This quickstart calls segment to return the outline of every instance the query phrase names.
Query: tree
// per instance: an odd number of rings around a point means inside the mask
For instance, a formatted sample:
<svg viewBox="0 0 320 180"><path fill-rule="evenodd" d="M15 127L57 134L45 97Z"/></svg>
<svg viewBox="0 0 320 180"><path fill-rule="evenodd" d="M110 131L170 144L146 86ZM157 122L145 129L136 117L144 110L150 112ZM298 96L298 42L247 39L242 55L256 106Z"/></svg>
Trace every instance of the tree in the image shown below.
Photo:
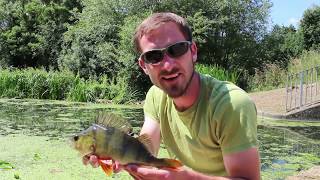
<svg viewBox="0 0 320 180"><path fill-rule="evenodd" d="M267 34L265 36L262 41L261 46L261 53L259 53L263 56L264 62L263 60L263 65L260 67L263 68L265 63L266 64L276 64L283 68L286 68L289 62L289 61L292 57L296 57L303 52L303 41L301 32L296 30L294 26L288 26L290 27L275 25L271 31Z"/></svg>
<svg viewBox="0 0 320 180"><path fill-rule="evenodd" d="M305 46L305 48L308 50L312 48L319 48L320 46L320 6L315 6L311 8L306 10L303 15L300 26L303 35Z"/></svg>
<svg viewBox="0 0 320 180"><path fill-rule="evenodd" d="M84 7L82 12L79 16L79 21L68 26L68 31L64 34L63 47L59 59L59 64L60 68L67 68L76 73L79 73L81 77L89 78L91 76L99 77L100 75L105 74L110 77L116 74L121 65L118 61L119 52L117 50L117 46L119 43L119 38L118 33L124 17L124 13L120 10L120 6L116 2L118 1L89 0L84 0L83 3Z"/></svg>
<svg viewBox="0 0 320 180"><path fill-rule="evenodd" d="M29 67L38 67L40 66L57 68L57 58L61 49L61 41L62 43L61 35L67 30L65 24L65 23L73 21L69 19L74 15L71 11L77 11L73 8L69 10L63 3L70 2L67 4L72 5L71 1L57 2L49 0L45 1L37 0L17 0L13 1L7 0L0 0L0 20L1 24L0 35L0 61L2 66ZM75 1L73 5L76 6L80 6Z"/></svg>

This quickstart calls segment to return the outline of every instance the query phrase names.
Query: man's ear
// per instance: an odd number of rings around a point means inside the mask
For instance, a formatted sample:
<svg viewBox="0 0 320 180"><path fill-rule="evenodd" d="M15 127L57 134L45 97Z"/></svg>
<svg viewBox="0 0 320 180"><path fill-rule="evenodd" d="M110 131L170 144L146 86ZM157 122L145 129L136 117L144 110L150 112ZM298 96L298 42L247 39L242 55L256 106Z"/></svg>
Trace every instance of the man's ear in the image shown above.
<svg viewBox="0 0 320 180"><path fill-rule="evenodd" d="M195 63L197 59L197 55L193 55L192 57L192 61Z"/></svg>
<svg viewBox="0 0 320 180"><path fill-rule="evenodd" d="M148 68L147 70L146 65L144 61L139 58L138 62L140 67L141 67L145 74L148 75L149 75Z"/></svg>
<svg viewBox="0 0 320 180"><path fill-rule="evenodd" d="M197 47L195 42L192 42L191 49L192 60L194 64L197 60Z"/></svg>

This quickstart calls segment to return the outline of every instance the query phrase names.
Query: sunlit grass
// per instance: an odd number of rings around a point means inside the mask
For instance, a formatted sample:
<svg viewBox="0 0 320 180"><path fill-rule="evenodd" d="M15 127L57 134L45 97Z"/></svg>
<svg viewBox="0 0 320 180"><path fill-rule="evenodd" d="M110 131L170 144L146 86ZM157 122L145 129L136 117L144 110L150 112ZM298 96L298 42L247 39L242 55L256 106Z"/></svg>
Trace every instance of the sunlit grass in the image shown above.
<svg viewBox="0 0 320 180"><path fill-rule="evenodd" d="M304 51L299 57L291 59L289 64L287 68L283 68L276 64L267 64L264 69L256 71L255 75L249 78L249 90L252 91L258 91L267 90L286 87L287 77L288 79L288 74L297 73L312 68L319 66L320 66L320 52L318 51L312 50L310 51ZM319 77L319 72L318 75Z"/></svg>
<svg viewBox="0 0 320 180"><path fill-rule="evenodd" d="M7 98L29 98L40 99L63 100L83 102L95 102L101 100L108 100L113 103L118 104L116 103L127 104L132 103L136 101L138 94L129 87L126 77L117 77L112 79L102 76L98 79L83 79L69 71L52 71L54 70L47 71L43 69L38 69L29 68L25 69L0 69L0 97Z"/></svg>

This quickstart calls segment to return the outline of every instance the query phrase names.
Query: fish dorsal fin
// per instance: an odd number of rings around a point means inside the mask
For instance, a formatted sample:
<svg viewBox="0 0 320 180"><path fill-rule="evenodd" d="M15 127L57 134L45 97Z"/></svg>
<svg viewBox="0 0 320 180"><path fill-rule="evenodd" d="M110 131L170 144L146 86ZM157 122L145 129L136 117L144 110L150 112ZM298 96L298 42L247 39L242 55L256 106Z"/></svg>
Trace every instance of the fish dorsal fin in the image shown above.
<svg viewBox="0 0 320 180"><path fill-rule="evenodd" d="M119 116L112 113L104 112L99 112L97 116L96 115L95 123L101 126L106 127L112 127L116 128L121 131L127 134L132 132L132 128L129 122L125 119Z"/></svg>
<svg viewBox="0 0 320 180"><path fill-rule="evenodd" d="M149 136L150 135L145 134L141 134L137 139L143 144L144 144L144 145L151 154L154 154L155 153L154 150L153 146L151 142L151 140Z"/></svg>

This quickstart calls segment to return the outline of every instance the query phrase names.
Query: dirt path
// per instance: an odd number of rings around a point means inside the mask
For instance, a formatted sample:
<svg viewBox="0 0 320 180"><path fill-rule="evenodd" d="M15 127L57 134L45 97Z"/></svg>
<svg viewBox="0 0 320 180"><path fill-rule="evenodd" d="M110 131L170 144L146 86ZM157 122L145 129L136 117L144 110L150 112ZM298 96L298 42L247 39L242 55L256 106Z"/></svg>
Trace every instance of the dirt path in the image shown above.
<svg viewBox="0 0 320 180"><path fill-rule="evenodd" d="M261 115L265 115L273 117L283 117L286 113L285 107L286 97L285 89L283 87L282 89L278 89L274 90L252 93L249 94L255 103L259 114ZM320 180L320 166L316 166L308 170L299 172L299 174L295 176L291 176L286 178L286 180Z"/></svg>
<svg viewBox="0 0 320 180"><path fill-rule="evenodd" d="M278 89L267 91L258 92L254 93L250 93L250 97L252 98L256 105L259 112L260 113L265 113L269 114L278 115L280 116L285 114L286 112L285 107L286 95L285 91L286 92L284 88L280 89Z"/></svg>
<svg viewBox="0 0 320 180"><path fill-rule="evenodd" d="M285 179L288 180L320 180L320 166L316 166L306 171L301 171L298 175L294 176L290 176Z"/></svg>

